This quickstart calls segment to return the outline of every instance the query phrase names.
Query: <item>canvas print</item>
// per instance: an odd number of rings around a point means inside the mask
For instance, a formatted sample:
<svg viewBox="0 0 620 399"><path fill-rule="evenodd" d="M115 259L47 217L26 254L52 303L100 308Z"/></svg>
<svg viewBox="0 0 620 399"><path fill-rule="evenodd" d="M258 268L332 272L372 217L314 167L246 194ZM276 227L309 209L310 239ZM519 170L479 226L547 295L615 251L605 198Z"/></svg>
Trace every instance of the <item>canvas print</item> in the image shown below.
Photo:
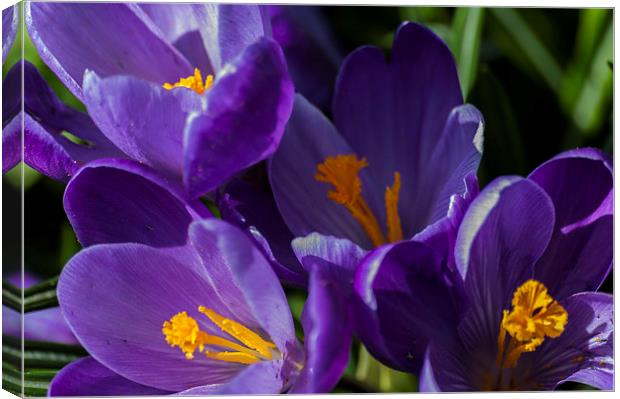
<svg viewBox="0 0 620 399"><path fill-rule="evenodd" d="M204 3L24 1L2 10L2 142L3 198L2 307L3 389L19 396L127 396L585 390L614 390L613 214L613 9L293 5Z"/></svg>

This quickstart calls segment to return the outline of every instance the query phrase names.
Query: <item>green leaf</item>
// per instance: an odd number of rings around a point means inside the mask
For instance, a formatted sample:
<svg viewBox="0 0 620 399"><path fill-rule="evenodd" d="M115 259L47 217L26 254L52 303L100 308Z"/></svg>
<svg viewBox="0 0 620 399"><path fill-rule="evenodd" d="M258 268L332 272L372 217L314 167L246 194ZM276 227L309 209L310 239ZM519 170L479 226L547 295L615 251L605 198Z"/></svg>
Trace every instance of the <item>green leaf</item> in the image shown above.
<svg viewBox="0 0 620 399"><path fill-rule="evenodd" d="M59 370L55 369L30 369L22 373L20 368L7 363L3 362L3 388L19 396L23 395L28 396L46 396L51 381ZM22 382L23 384L23 393L22 390Z"/></svg>
<svg viewBox="0 0 620 399"><path fill-rule="evenodd" d="M35 368L58 369L77 359L89 355L81 346L62 344L51 342L35 341L23 340L23 351L22 353L21 339L9 336L3 335L3 343L2 347L3 361L12 364L17 367L21 366L22 358L26 369Z"/></svg>
<svg viewBox="0 0 620 399"><path fill-rule="evenodd" d="M506 31L510 37L513 43L521 52L537 73L556 93L560 92L562 86L563 72L560 66L543 42L519 14L517 10L510 8L489 8L490 12Z"/></svg>
<svg viewBox="0 0 620 399"><path fill-rule="evenodd" d="M401 372L390 368L382 364L371 356L363 346L360 346L358 364L355 377L362 385L369 387L373 387L370 392L413 392L418 390L418 385L417 378L410 374Z"/></svg>
<svg viewBox="0 0 620 399"><path fill-rule="evenodd" d="M456 60L459 73L460 81L463 92L463 96L466 100L469 92L475 81L477 72L482 31L484 20L484 8L470 7L472 8L458 8L455 13L453 19L449 43Z"/></svg>
<svg viewBox="0 0 620 399"><path fill-rule="evenodd" d="M58 302L56 292L56 288L58 280L58 276L33 286L23 291L23 311L28 312L58 306ZM22 311L22 290L3 280L2 285L2 291L4 304L20 312Z"/></svg>

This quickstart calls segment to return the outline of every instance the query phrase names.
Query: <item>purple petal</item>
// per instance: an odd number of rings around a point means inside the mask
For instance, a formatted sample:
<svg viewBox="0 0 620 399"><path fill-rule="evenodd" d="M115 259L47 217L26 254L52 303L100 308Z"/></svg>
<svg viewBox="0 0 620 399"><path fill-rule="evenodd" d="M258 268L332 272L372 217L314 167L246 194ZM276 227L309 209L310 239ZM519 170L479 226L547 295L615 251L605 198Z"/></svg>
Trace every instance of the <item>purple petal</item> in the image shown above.
<svg viewBox="0 0 620 399"><path fill-rule="evenodd" d="M105 135L130 157L172 177L181 177L183 165L183 133L189 112L201 111L204 106L204 98L193 91L186 89L167 90L159 85L127 76L115 76L101 79L93 72L86 72L83 84L84 101L90 115Z"/></svg>
<svg viewBox="0 0 620 399"><path fill-rule="evenodd" d="M53 342L69 344L74 344L78 342L66 323L59 307L56 307L24 313L23 320L24 325L23 332L25 340ZM2 306L2 333L14 337L21 337L22 327L22 317L20 313L6 306Z"/></svg>
<svg viewBox="0 0 620 399"><path fill-rule="evenodd" d="M7 125L2 127L2 170L3 174L14 168L22 159L22 125L24 122L22 117L22 113L17 114Z"/></svg>
<svg viewBox="0 0 620 399"><path fill-rule="evenodd" d="M192 9L214 70L218 76L225 69L226 64L232 61L242 54L246 48L263 36L270 36L270 26L261 6L256 5L210 4L195 4Z"/></svg>
<svg viewBox="0 0 620 399"><path fill-rule="evenodd" d="M568 297L563 304L568 314L568 323L562 335L543 344L540 349L530 354L524 354L515 371L526 377L523 383L541 389L554 389L558 384L568 381L574 381L584 383L600 389L613 390L613 374L614 370L613 349L614 320L613 309L613 296L605 293L584 292Z"/></svg>
<svg viewBox="0 0 620 399"><path fill-rule="evenodd" d="M199 25L194 16L191 4L141 3L137 5L148 15L148 17L151 21L160 31L162 35L169 43L173 43L188 32L198 30Z"/></svg>
<svg viewBox="0 0 620 399"><path fill-rule="evenodd" d="M30 36L42 59L58 76L73 94L83 101L82 81L85 70L92 70L102 77L114 75L131 75L160 84L177 80L192 73L191 67L182 55L156 31L158 31L137 5L125 4L102 4L37 3L25 4L26 23Z"/></svg>
<svg viewBox="0 0 620 399"><path fill-rule="evenodd" d="M54 378L50 384L48 395L56 397L57 396L132 396L153 395L162 396L172 393L170 392L138 384L119 375L101 364L91 357L87 357L75 361L64 367Z"/></svg>
<svg viewBox="0 0 620 399"><path fill-rule="evenodd" d="M18 26L19 17L18 6L12 6L6 8L2 10L2 62L4 62L9 51L12 45L16 35Z"/></svg>
<svg viewBox="0 0 620 399"><path fill-rule="evenodd" d="M358 267L355 277L354 289L359 297L359 301L354 302L356 332L366 347L373 356L393 368L406 371L419 372L426 348L430 339L441 341L453 339L460 314L456 295L459 291L453 288L457 280L447 275L442 265L442 256L424 244L412 240L396 244L379 247L368 255Z"/></svg>
<svg viewBox="0 0 620 399"><path fill-rule="evenodd" d="M268 333L272 340L281 350L285 350L289 343L296 341L293 321L284 292L276 276L267 260L261 252L244 232L228 223L217 219L210 219L194 223L190 226L189 235L191 241L205 264L206 271L216 283L216 289L231 309L242 310L245 306L255 318L264 331ZM212 262L213 253L220 253L221 262ZM244 316L237 319L243 320Z"/></svg>
<svg viewBox="0 0 620 399"><path fill-rule="evenodd" d="M344 262L333 263L329 262L310 262L306 256L305 265L309 270L309 295L302 313L302 323L304 332L306 359L300 375L288 393L327 393L331 391L340 379L348 363L352 337L351 288L353 277L352 270L341 266ZM332 248L331 253L336 258L342 257ZM308 239L318 240L318 235ZM324 255L323 260L330 257Z"/></svg>
<svg viewBox="0 0 620 399"><path fill-rule="evenodd" d="M228 295L221 298L214 281L205 274L206 269L195 251L190 247L166 248L155 248L137 244L106 244L89 247L83 250L70 260L63 270L58 285L58 299L65 317L81 343L94 358L118 374L140 384L171 391L179 391L206 384L226 383L242 369L243 365L210 359L198 354L191 360L186 359L181 350L168 346L162 331L163 323L179 312L185 311L199 323L200 329L216 335L224 334L198 312L198 306L203 305L229 317L228 302L231 306L238 305ZM220 255L214 252L212 263L217 263ZM242 320L250 328L257 326ZM223 280L223 284L231 278L229 274Z"/></svg>
<svg viewBox="0 0 620 399"><path fill-rule="evenodd" d="M563 298L577 292L597 290L611 270L613 259L613 168L611 159L599 150L585 148L565 152L551 159L536 169L529 178L539 184L551 198L555 206L556 224L553 237L545 253L536 266L536 277L548 287L554 297Z"/></svg>
<svg viewBox="0 0 620 399"><path fill-rule="evenodd" d="M24 61L24 81L25 91L24 106L27 113L23 116L24 130L24 159L27 164L44 174L58 180L65 181L76 172L79 166L96 159L108 157L127 157L107 139L97 128L89 116L66 106L52 91L34 66ZM21 98L22 64L18 63L9 72L4 82L6 88L2 116L14 118L3 130L3 142L9 146L2 151L9 156L3 163L3 171L10 169L21 154L19 150L21 143ZM82 141L82 145L70 140L63 133L68 131Z"/></svg>
<svg viewBox="0 0 620 399"><path fill-rule="evenodd" d="M213 395L228 395L275 394L281 393L285 379L281 374L282 366L282 361L270 361L268 362L261 362L247 367L229 382L221 386L221 388L209 393ZM195 390L191 394L206 394L209 392L199 392Z"/></svg>
<svg viewBox="0 0 620 399"><path fill-rule="evenodd" d="M296 95L295 100L294 112L287 126L286 132L278 149L270 161L269 168L270 180L276 202L284 220L295 236L305 236L314 232L348 239L365 248L371 248L370 241L360 226L344 207L328 199L327 192L330 188L327 184L316 181L315 176L317 166L325 161L325 157L354 153L351 148L324 115L301 95ZM369 186L369 181L361 174L365 186Z"/></svg>
<svg viewBox="0 0 620 399"><path fill-rule="evenodd" d="M67 186L64 197L65 210L80 243L84 246L102 243L136 242L156 246L172 246L185 244L189 223L194 219L207 216L210 212L198 200L187 200L180 184L169 181L148 168L129 160L101 160L89 163L77 173Z"/></svg>
<svg viewBox="0 0 620 399"><path fill-rule="evenodd" d="M554 213L551 201L544 191L532 181L518 177L502 177L491 182L474 200L467 211L458 232L455 249L455 257L457 269L463 278L471 308L460 327L462 335L466 336L465 340L478 346L479 355L486 359L493 359L497 350L497 336L503 309L508 309L515 289L533 275L533 266L544 251L552 234L554 223Z"/></svg>
<svg viewBox="0 0 620 399"><path fill-rule="evenodd" d="M259 247L264 250L265 255L272 265L273 269L281 280L292 285L303 287L307 286L307 276L291 249L291 242L294 237L282 219L275 203L273 196L266 192L240 180L236 180L225 187L225 193L218 199L218 206L222 215L222 219L228 221L249 232L255 239Z"/></svg>
<svg viewBox="0 0 620 399"><path fill-rule="evenodd" d="M294 6L268 5L272 25L273 37L282 47L288 63L288 67L296 87L296 92L300 93L323 110L328 110L332 97L332 93L338 68L342 60L341 54L335 45L336 41L332 34L331 29L321 11L318 7L308 6Z"/></svg>
<svg viewBox="0 0 620 399"><path fill-rule="evenodd" d="M184 181L191 195L196 196L211 190L238 172L270 156L276 149L284 131L285 124L291 114L293 103L293 88L281 50L273 40L264 38L249 47L216 77L216 83L206 94L208 103L206 113L196 116L189 121L184 140L185 161L184 168Z"/></svg>
<svg viewBox="0 0 620 399"><path fill-rule="evenodd" d="M375 47L363 47L353 52L344 61L337 79L333 110L336 126L358 155L367 157L375 190L381 190L378 194L382 199L384 188L392 185L394 172L400 172L403 183L400 195L400 204L410 207L402 209L409 214L402 219L404 236L411 236L430 223L432 208L416 212L422 203L416 201L418 195L423 196L427 190L433 193L436 182L431 185L421 185L434 157L445 161L445 157L450 157L447 165L456 167L462 161L461 179L467 174L464 170L474 168L473 159L465 169L465 160L472 156L472 137L475 137L477 113L470 108L462 115L463 127L455 120L448 121L447 129L442 133L452 110L463 103L456 69L450 50L436 35L426 28L412 23L404 23L398 30L394 40L391 62L387 64L382 50ZM441 199L437 198L426 206L430 207L444 200L446 211L450 192ZM450 138L459 144L441 144L455 133L457 138ZM458 169L442 172L444 180ZM449 180L442 181L436 186L443 188ZM434 156L435 150L442 152ZM454 133L453 124L458 127Z"/></svg>
<svg viewBox="0 0 620 399"><path fill-rule="evenodd" d="M328 236L322 235L318 233L312 233L307 236L294 239L291 244L293 250L299 261L308 273L314 268L316 264L334 265L335 272L341 275L338 277L332 276L350 286L353 280L353 275L359 263L368 252L349 240Z"/></svg>

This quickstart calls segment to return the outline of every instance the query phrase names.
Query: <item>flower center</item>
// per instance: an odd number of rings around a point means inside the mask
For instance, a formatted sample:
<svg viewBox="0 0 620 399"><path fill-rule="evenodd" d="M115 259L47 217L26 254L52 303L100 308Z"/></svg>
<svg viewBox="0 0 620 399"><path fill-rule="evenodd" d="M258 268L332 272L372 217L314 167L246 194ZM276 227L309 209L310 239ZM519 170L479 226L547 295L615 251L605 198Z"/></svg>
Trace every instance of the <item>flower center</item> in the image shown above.
<svg viewBox="0 0 620 399"><path fill-rule="evenodd" d="M170 83L165 83L162 85L164 89L171 90L180 87L188 88L194 91L199 94L203 94L207 90L213 85L214 75L209 74L203 83L201 72L198 68L194 68L194 74L189 76L185 78L180 78L178 82L172 84Z"/></svg>
<svg viewBox="0 0 620 399"><path fill-rule="evenodd" d="M399 172L394 172L394 185L385 189L385 199L387 234L387 239L384 235L377 219L362 195L362 184L359 174L360 170L368 166L366 158L359 159L353 154L346 155L328 156L325 161L317 166L316 181L330 184L334 188L327 193L329 199L345 207L364 230L375 247L390 242L395 242L403 239L401 222L398 212L398 204L401 181Z"/></svg>
<svg viewBox="0 0 620 399"><path fill-rule="evenodd" d="M546 337L553 338L559 337L563 332L568 321L568 314L564 308L548 294L547 288L537 280L530 279L515 290L512 302L512 311L504 310L498 337L498 343L497 366L503 368L514 368L523 352L533 352L543 343ZM510 336L507 340L506 334Z"/></svg>
<svg viewBox="0 0 620 399"><path fill-rule="evenodd" d="M276 345L269 341L265 340L256 333L243 325L220 315L211 309L201 306L197 310L205 315L222 331L235 338L241 344L201 331L197 322L184 311L178 313L169 320L164 322L162 330L168 344L172 347L178 346L184 352L187 359L193 359L195 350L203 354L208 358L234 363L251 364L264 360L272 360L275 355L279 355ZM205 350L206 346L230 349L230 351L217 351Z"/></svg>

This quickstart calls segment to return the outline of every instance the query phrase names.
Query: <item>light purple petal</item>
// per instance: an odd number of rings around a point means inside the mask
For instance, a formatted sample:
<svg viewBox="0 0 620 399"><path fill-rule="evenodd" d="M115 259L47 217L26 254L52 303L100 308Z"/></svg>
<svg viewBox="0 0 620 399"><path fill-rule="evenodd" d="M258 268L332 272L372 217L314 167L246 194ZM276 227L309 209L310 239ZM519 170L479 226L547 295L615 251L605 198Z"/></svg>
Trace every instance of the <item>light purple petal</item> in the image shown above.
<svg viewBox="0 0 620 399"><path fill-rule="evenodd" d="M12 45L16 35L18 26L19 16L18 5L13 5L15 6L8 7L2 10L2 62L4 62L9 51Z"/></svg>
<svg viewBox="0 0 620 399"><path fill-rule="evenodd" d="M285 351L289 344L296 341L293 321L283 289L269 263L262 253L245 233L236 227L226 222L215 219L211 219L192 223L190 227L189 236L192 243L197 250L218 293L234 313L246 308L281 351ZM212 262L213 253L219 253L221 262ZM246 316L240 316L237 320L243 320Z"/></svg>
<svg viewBox="0 0 620 399"><path fill-rule="evenodd" d="M82 100L82 81L85 70L92 70L102 77L114 75L131 75L160 84L177 81L181 77L186 77L192 73L192 68L181 54L159 34L137 5L115 3L83 4L38 2L25 4L26 23L30 36L42 59L56 74L72 93Z"/></svg>
<svg viewBox="0 0 620 399"><path fill-rule="evenodd" d="M207 217L210 212L199 201L187 199L181 185L169 181L148 168L129 160L101 160L92 162L80 170L68 184L64 197L65 210L80 243L85 246L101 243L136 242L156 246L172 246L185 244L189 223L196 218Z"/></svg>
<svg viewBox="0 0 620 399"><path fill-rule="evenodd" d="M195 4L193 8L193 14L202 35L203 41L215 72L218 76L228 63L235 59L249 46L263 36L270 36L270 26L261 6L255 5L223 4Z"/></svg>
<svg viewBox="0 0 620 399"><path fill-rule="evenodd" d="M558 155L537 168L529 177L545 190L554 203L556 215L556 226L550 244L545 253L536 266L536 277L546 285L554 297L562 298L577 292L597 290L611 270L613 259L613 169L612 160L600 150L585 148L565 152Z"/></svg>
<svg viewBox="0 0 620 399"><path fill-rule="evenodd" d="M208 103L206 113L191 118L184 137L185 162L184 167L184 181L191 195L197 196L211 190L240 171L268 157L276 150L284 131L284 127L291 113L293 104L293 88L281 50L273 40L265 38L250 46L216 76L216 83L206 94Z"/></svg>
<svg viewBox="0 0 620 399"><path fill-rule="evenodd" d="M104 244L86 248L71 259L64 269L58 284L58 296L60 305L67 320L80 342L95 359L122 376L138 383L164 390L179 391L206 384L226 383L242 369L243 365L210 359L198 354L191 360L186 359L182 351L168 345L162 332L163 323L179 312L185 311L199 323L201 330L222 336L222 332L197 310L200 304L213 309L218 313L230 316L228 308L229 297L220 298L214 282L205 275L205 268L195 251L190 247L168 248L154 248L136 244ZM213 253L215 263L220 255ZM250 328L256 326L241 320Z"/></svg>
<svg viewBox="0 0 620 399"><path fill-rule="evenodd" d="M170 394L170 392L138 384L119 375L101 364L91 357L87 357L75 361L64 367L54 378L50 384L48 395L53 397L60 396L130 396L155 395L160 396Z"/></svg>
<svg viewBox="0 0 620 399"><path fill-rule="evenodd" d="M459 303L462 297L457 296L459 292L453 285L459 282L443 268L442 258L439 253L422 243L411 241L379 247L368 255L362 262L356 271L354 288L359 298L354 304L356 331L364 345L374 357L393 368L405 371L419 372L428 342L432 339L442 342L454 338L456 327L460 317Z"/></svg>
<svg viewBox="0 0 620 399"><path fill-rule="evenodd" d="M376 195L382 198L385 188L392 185L394 172L400 172L403 181L400 196L401 212L408 216L402 218L404 236L411 236L430 224L431 209L415 212L421 206L435 206L415 201L428 190L434 191L435 181L431 186L422 184L425 175L429 174L429 165L434 157L440 158L454 156L448 164L455 165L467 158L472 146L471 142L476 130L474 114L468 115L463 131L467 133L448 146L442 143L442 138L456 134L450 128L442 134L451 111L463 103L455 64L449 49L435 34L423 26L406 22L396 31L390 63L386 62L383 51L378 48L366 46L355 51L345 59L337 79L333 110L336 126L359 156L367 158L369 165L367 169L374 183L373 190L379 191ZM443 148L451 150L443 155L433 156L436 149ZM434 202L445 201L445 208L452 192ZM460 148L464 141L468 141L466 148ZM446 176L455 171L449 170Z"/></svg>
<svg viewBox="0 0 620 399"><path fill-rule="evenodd" d="M114 76L102 79L93 72L86 72L83 85L84 102L92 118L105 135L129 156L167 175L181 179L183 167L183 133L188 115L194 111L201 112L204 106L204 98L193 91L185 88L166 90L160 85L128 76Z"/></svg>
<svg viewBox="0 0 620 399"><path fill-rule="evenodd" d="M23 122L22 113L18 113L6 126L3 126L2 130L2 170L3 174L14 168L22 159L22 126Z"/></svg>
<svg viewBox="0 0 620 399"><path fill-rule="evenodd" d="M232 395L273 394L281 393L285 379L282 373L282 361L270 361L268 362L261 362L247 367L226 384L222 385L220 389L210 392L214 395ZM202 395L207 392L201 392ZM192 393L199 393L195 391Z"/></svg>
<svg viewBox="0 0 620 399"><path fill-rule="evenodd" d="M325 161L326 157L354 153L351 148L324 115L301 95L296 95L294 110L279 148L270 161L269 168L270 180L276 201L283 218L295 236L305 236L314 232L348 239L367 249L372 246L364 231L344 207L330 200L326 194L331 188L328 184L319 182L314 178L317 166ZM371 185L363 169L362 174L363 183L366 188Z"/></svg>

